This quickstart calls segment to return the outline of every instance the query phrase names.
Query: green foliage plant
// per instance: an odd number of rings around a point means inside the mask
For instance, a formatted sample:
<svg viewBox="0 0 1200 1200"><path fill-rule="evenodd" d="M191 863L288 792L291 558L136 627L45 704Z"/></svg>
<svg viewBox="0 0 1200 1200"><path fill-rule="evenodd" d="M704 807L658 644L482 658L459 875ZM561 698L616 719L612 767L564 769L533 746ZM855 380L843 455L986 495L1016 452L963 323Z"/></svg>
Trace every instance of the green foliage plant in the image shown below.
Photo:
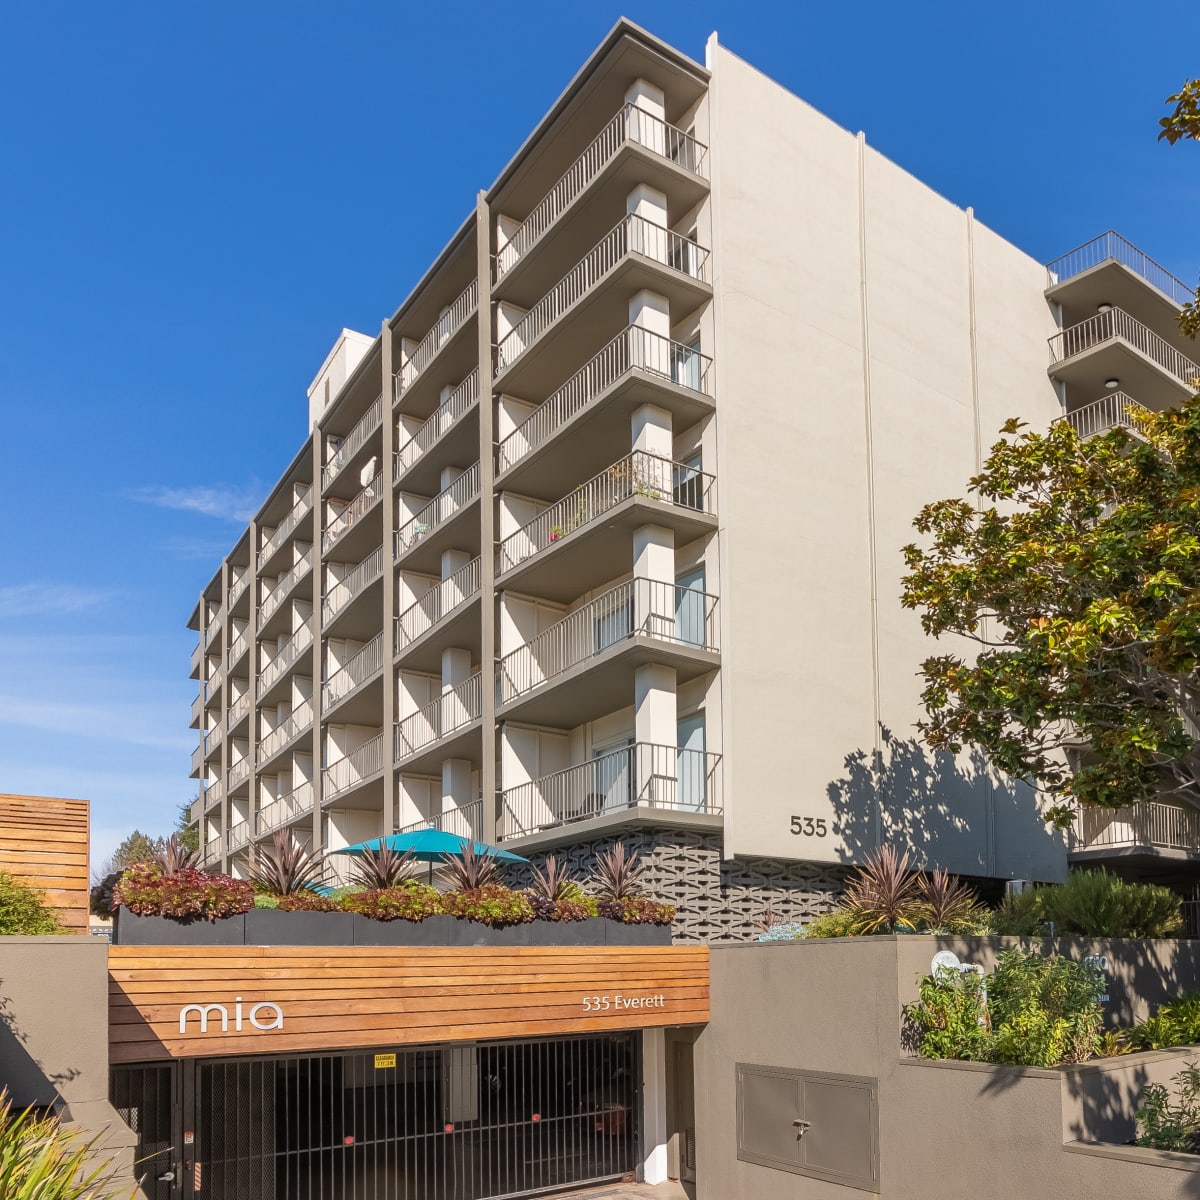
<svg viewBox="0 0 1200 1200"><path fill-rule="evenodd" d="M378 847L369 847L354 858L350 872L353 882L367 890L385 890L398 887L416 874L417 866L412 850L401 852L382 842Z"/></svg>
<svg viewBox="0 0 1200 1200"><path fill-rule="evenodd" d="M114 914L114 889L122 874L122 871L114 871L104 875L89 891L89 910L92 915L106 919L111 919Z"/></svg>
<svg viewBox="0 0 1200 1200"><path fill-rule="evenodd" d="M516 891L497 883L488 883L477 887L445 893L441 898L442 909L446 914L463 918L493 927L502 927L529 922L534 919L534 908L526 892Z"/></svg>
<svg viewBox="0 0 1200 1200"><path fill-rule="evenodd" d="M260 909L277 910L280 906L280 897L260 892L256 892L253 898L253 908Z"/></svg>
<svg viewBox="0 0 1200 1200"><path fill-rule="evenodd" d="M918 1001L905 1010L910 1027L917 1029L921 1056L925 1058L976 1061L988 1061L991 1033L984 990L984 977L976 972L954 972L941 968L920 982Z"/></svg>
<svg viewBox="0 0 1200 1200"><path fill-rule="evenodd" d="M598 915L625 924L644 924L662 926L669 925L673 922L677 909L672 905L656 901L644 896L627 896L620 899L601 900L598 905Z"/></svg>
<svg viewBox="0 0 1200 1200"><path fill-rule="evenodd" d="M1131 1043L1140 1050L1157 1050L1185 1046L1200 1045L1200 993L1187 993L1179 998L1161 1005L1153 1015L1130 1030L1128 1035Z"/></svg>
<svg viewBox="0 0 1200 1200"><path fill-rule="evenodd" d="M63 934L67 932L49 903L43 890L4 871L0 871L0 936L38 936Z"/></svg>
<svg viewBox="0 0 1200 1200"><path fill-rule="evenodd" d="M1006 894L1002 902L992 913L992 926L995 933L1002 936L1030 937L1044 935L1047 931L1042 895L1046 888L1028 888L1023 891Z"/></svg>
<svg viewBox="0 0 1200 1200"><path fill-rule="evenodd" d="M915 931L921 918L920 877L909 870L908 852L898 853L892 846L882 846L871 853L847 888L844 897L844 906L854 915L856 934L895 933L902 930Z"/></svg>
<svg viewBox="0 0 1200 1200"><path fill-rule="evenodd" d="M1142 1089L1136 1114L1137 1128L1135 1145L1161 1150L1194 1153L1200 1151L1200 1065L1192 1061L1172 1079L1173 1089L1157 1083L1148 1084Z"/></svg>
<svg viewBox="0 0 1200 1200"><path fill-rule="evenodd" d="M1200 141L1200 78L1187 79L1179 92L1167 98L1167 103L1176 105L1170 115L1158 121L1161 127L1158 137L1172 145L1181 140ZM1200 289L1194 299L1184 304L1177 319L1181 330L1185 336L1194 339L1200 334Z"/></svg>
<svg viewBox="0 0 1200 1200"><path fill-rule="evenodd" d="M1016 936L1040 936L1048 933L1052 924L1056 935L1116 938L1166 938L1178 935L1182 927L1181 900L1169 888L1152 884L1128 882L1102 869L1074 871L1064 883L1047 885L1008 896L994 914L993 927L997 934Z"/></svg>
<svg viewBox="0 0 1200 1200"><path fill-rule="evenodd" d="M269 843L255 845L249 868L249 876L256 889L280 897L311 891L325 882L326 866L322 852L309 850L290 830L278 830L273 833Z"/></svg>
<svg viewBox="0 0 1200 1200"><path fill-rule="evenodd" d="M443 907L436 889L422 885L367 890L347 895L342 901L342 908L379 921L404 920L418 922L443 912Z"/></svg>
<svg viewBox="0 0 1200 1200"><path fill-rule="evenodd" d="M856 915L848 909L840 907L834 909L815 918L804 927L803 938L807 940L851 937L857 935L858 923Z"/></svg>
<svg viewBox="0 0 1200 1200"><path fill-rule="evenodd" d="M246 912L254 905L254 891L252 885L247 881L194 869L185 869L173 875L166 875L156 862L141 862L127 869L114 889L114 903L138 915L169 917L182 920L205 919L212 921Z"/></svg>

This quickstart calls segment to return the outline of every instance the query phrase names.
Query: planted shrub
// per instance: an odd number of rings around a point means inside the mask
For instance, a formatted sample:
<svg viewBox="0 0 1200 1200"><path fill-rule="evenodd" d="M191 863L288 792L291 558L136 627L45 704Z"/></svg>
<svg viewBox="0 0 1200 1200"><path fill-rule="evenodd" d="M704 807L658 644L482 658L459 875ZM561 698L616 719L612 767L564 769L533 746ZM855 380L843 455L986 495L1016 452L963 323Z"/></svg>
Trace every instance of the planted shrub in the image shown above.
<svg viewBox="0 0 1200 1200"><path fill-rule="evenodd" d="M535 919L549 921L581 921L598 915L598 901L584 894L581 887L571 878L567 869L553 854L547 856L542 867L533 867L531 873L531 883L526 892L532 906Z"/></svg>
<svg viewBox="0 0 1200 1200"><path fill-rule="evenodd" d="M43 890L0 870L0 936L37 936L63 934L67 932L48 903Z"/></svg>
<svg viewBox="0 0 1200 1200"><path fill-rule="evenodd" d="M442 856L442 864L458 891L473 891L487 886L500 885L501 875L498 861L493 855L477 853L473 842L466 842L460 854L454 855L448 854Z"/></svg>
<svg viewBox="0 0 1200 1200"><path fill-rule="evenodd" d="M89 890L89 910L92 915L106 919L112 919L115 910L113 893L116 883L121 879L122 871L113 871L105 876Z"/></svg>
<svg viewBox="0 0 1200 1200"><path fill-rule="evenodd" d="M902 928L914 932L921 918L920 877L909 872L909 857L907 853L899 854L892 846L882 846L872 853L845 890L845 907L853 914L856 934L895 933Z"/></svg>
<svg viewBox="0 0 1200 1200"><path fill-rule="evenodd" d="M282 911L327 912L343 911L343 905L332 896L327 896L313 890L292 892L278 897L277 908Z"/></svg>
<svg viewBox="0 0 1200 1200"><path fill-rule="evenodd" d="M1142 1050L1154 1050L1200 1044L1200 994L1189 993L1174 1001L1161 1005L1155 1014L1129 1031L1129 1039L1133 1045Z"/></svg>
<svg viewBox="0 0 1200 1200"><path fill-rule="evenodd" d="M212 920L244 913L254 905L254 892L250 882L189 868L172 875L164 874L159 863L135 863L126 870L114 890L114 902L138 915L168 917L185 920L202 918Z"/></svg>
<svg viewBox="0 0 1200 1200"><path fill-rule="evenodd" d="M598 915L626 924L670 925L674 919L676 911L675 906L655 901L643 896L628 896L620 899L601 900L598 905Z"/></svg>
<svg viewBox="0 0 1200 1200"><path fill-rule="evenodd" d="M260 909L277 910L280 906L280 897L262 893L255 893L253 901L253 908Z"/></svg>
<svg viewBox="0 0 1200 1200"><path fill-rule="evenodd" d="M379 921L406 920L416 922L443 912L441 898L435 888L422 884L414 886L403 886L384 889L371 889L354 893L345 897L342 902L344 909Z"/></svg>
<svg viewBox="0 0 1200 1200"><path fill-rule="evenodd" d="M172 833L163 845L154 851L154 859L168 876L177 874L182 871L199 868L200 860L198 848L192 848L184 845L177 833Z"/></svg>
<svg viewBox="0 0 1200 1200"><path fill-rule="evenodd" d="M976 972L954 972L940 968L934 975L926 977L920 984L919 1001L906 1009L907 1024L923 1058L973 1061L990 1061L989 1051L991 1034L984 994L984 977Z"/></svg>
<svg viewBox="0 0 1200 1200"><path fill-rule="evenodd" d="M979 904L976 894L969 886L953 878L944 870L937 868L918 877L916 914L921 931L965 935L981 935L990 931L990 915L987 909Z"/></svg>
<svg viewBox="0 0 1200 1200"><path fill-rule="evenodd" d="M460 917L496 928L533 921L534 917L533 906L527 893L515 891L497 883L489 883L478 887L449 892L441 896L442 911L449 915Z"/></svg>
<svg viewBox="0 0 1200 1200"><path fill-rule="evenodd" d="M1173 1089L1156 1083L1146 1085L1142 1090L1136 1115L1137 1129L1135 1145L1167 1151L1200 1152L1200 1066L1192 1061L1172 1079Z"/></svg>
<svg viewBox="0 0 1200 1200"><path fill-rule="evenodd" d="M323 854L319 851L313 852L296 839L290 830L278 830L273 833L269 844L257 844L254 848L249 870L250 878L258 890L280 897L301 892L308 892L325 882L326 868Z"/></svg>
<svg viewBox="0 0 1200 1200"><path fill-rule="evenodd" d="M1045 886L1007 897L995 914L995 932L1019 936L1035 936L1047 933L1052 922L1055 934L1094 937L1166 938L1176 936L1182 928L1181 900L1168 888L1151 884L1128 882L1102 869L1073 872L1065 883Z"/></svg>
<svg viewBox="0 0 1200 1200"><path fill-rule="evenodd" d="M855 936L857 929L857 918L849 909L838 908L815 918L806 925L801 936L807 939L838 938Z"/></svg>
<svg viewBox="0 0 1200 1200"><path fill-rule="evenodd" d="M1023 892L1007 894L1002 902L992 913L992 930L999 935L1026 937L1038 936L1046 932L1045 920L1040 892L1046 889L1027 889Z"/></svg>
<svg viewBox="0 0 1200 1200"><path fill-rule="evenodd" d="M595 885L600 900L618 901L643 895L645 866L639 854L630 852L622 841L599 853L596 858Z"/></svg>
<svg viewBox="0 0 1200 1200"><path fill-rule="evenodd" d="M412 850L398 851L385 843L376 848L367 848L354 858L351 868L351 877L354 884L368 890L384 890L397 887L415 875L417 865Z"/></svg>

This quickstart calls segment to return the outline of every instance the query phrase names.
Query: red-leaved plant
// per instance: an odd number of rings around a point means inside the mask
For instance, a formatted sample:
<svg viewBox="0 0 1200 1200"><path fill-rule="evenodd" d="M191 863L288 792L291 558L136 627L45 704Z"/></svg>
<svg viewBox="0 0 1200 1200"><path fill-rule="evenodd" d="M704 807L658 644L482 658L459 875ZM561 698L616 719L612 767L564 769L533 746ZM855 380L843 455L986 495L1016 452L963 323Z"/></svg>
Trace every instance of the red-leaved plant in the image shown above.
<svg viewBox="0 0 1200 1200"><path fill-rule="evenodd" d="M418 922L443 912L441 898L436 889L420 883L411 882L405 885L391 888L372 889L347 895L342 902L343 909L380 921L403 920Z"/></svg>
<svg viewBox="0 0 1200 1200"><path fill-rule="evenodd" d="M598 907L599 915L624 924L671 925L676 913L675 906L638 896L628 896L621 899L601 900Z"/></svg>
<svg viewBox="0 0 1200 1200"><path fill-rule="evenodd" d="M528 895L492 882L478 887L443 894L441 898L442 911L449 915L464 918L494 927L501 927L528 922L534 920L534 910Z"/></svg>
<svg viewBox="0 0 1200 1200"><path fill-rule="evenodd" d="M249 882L186 867L168 876L157 862L136 863L126 870L114 889L114 904L142 916L161 916L184 920L207 919L211 921L247 912L253 905L253 888Z"/></svg>

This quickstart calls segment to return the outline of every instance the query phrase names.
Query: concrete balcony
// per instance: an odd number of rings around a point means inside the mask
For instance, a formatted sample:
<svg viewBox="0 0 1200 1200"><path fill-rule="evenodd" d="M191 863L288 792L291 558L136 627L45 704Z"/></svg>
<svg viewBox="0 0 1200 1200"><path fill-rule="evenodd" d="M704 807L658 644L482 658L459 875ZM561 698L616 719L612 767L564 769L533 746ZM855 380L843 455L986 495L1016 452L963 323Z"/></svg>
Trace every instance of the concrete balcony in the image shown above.
<svg viewBox="0 0 1200 1200"><path fill-rule="evenodd" d="M250 821L241 821L230 828L226 833L226 853L231 854L245 846L250 839L252 826Z"/></svg>
<svg viewBox="0 0 1200 1200"><path fill-rule="evenodd" d="M327 805L332 801L344 801L351 796L368 803L382 797L382 776L384 768L384 737L381 731L356 749L331 763L323 770L323 804Z"/></svg>
<svg viewBox="0 0 1200 1200"><path fill-rule="evenodd" d="M312 510L313 495L311 486L305 488L292 508L276 528L266 537L257 557L258 572L262 573L289 540L301 522Z"/></svg>
<svg viewBox="0 0 1200 1200"><path fill-rule="evenodd" d="M260 606L259 621L260 635L264 632L273 616L277 613L302 579L308 576L312 569L313 553L310 549L275 581L269 592L265 595Z"/></svg>
<svg viewBox="0 0 1200 1200"><path fill-rule="evenodd" d="M634 671L648 662L672 666L680 684L714 669L719 665L719 626L716 597L670 583L637 577L615 587L571 613L501 659L496 668L497 715L501 718L569 728L634 703Z"/></svg>
<svg viewBox="0 0 1200 1200"><path fill-rule="evenodd" d="M1146 802L1119 809L1086 809L1077 816L1070 853L1073 862L1107 859L1162 859L1188 861L1200 860L1200 811L1188 805L1162 802Z"/></svg>
<svg viewBox="0 0 1200 1200"><path fill-rule="evenodd" d="M384 558L383 548L379 545L339 581L329 586L322 603L322 618L328 634L337 624L339 637L346 623L352 623L365 630L377 623L377 607L372 614L366 614L361 621L355 621L356 602L377 590L371 587L382 578Z"/></svg>
<svg viewBox="0 0 1200 1200"><path fill-rule="evenodd" d="M201 745L205 759L211 756L220 748L223 738L223 731L221 725L217 724L202 734Z"/></svg>
<svg viewBox="0 0 1200 1200"><path fill-rule="evenodd" d="M192 751L189 775L192 778L199 778L201 773L204 761L203 749L202 745L199 745Z"/></svg>
<svg viewBox="0 0 1200 1200"><path fill-rule="evenodd" d="M229 607L231 615L242 599L247 594L251 580L251 574L249 568L242 568L243 573L239 578L231 579L229 587Z"/></svg>
<svg viewBox="0 0 1200 1200"><path fill-rule="evenodd" d="M209 813L223 801L225 793L224 783L218 778L202 790L200 801L203 813Z"/></svg>
<svg viewBox="0 0 1200 1200"><path fill-rule="evenodd" d="M395 619L393 650L407 669L435 673L440 671L442 649L458 645L471 650L477 656L479 649L479 619L469 602L478 595L480 584L480 559L476 557L450 576L434 585Z"/></svg>
<svg viewBox="0 0 1200 1200"><path fill-rule="evenodd" d="M249 715L251 698L248 691L242 694L238 699L231 702L227 715L226 722L228 732L233 733L237 727L241 725Z"/></svg>
<svg viewBox="0 0 1200 1200"><path fill-rule="evenodd" d="M200 725L203 713L204 703L203 697L198 694L191 703L189 727L198 729Z"/></svg>
<svg viewBox="0 0 1200 1200"><path fill-rule="evenodd" d="M221 861L224 841L220 834L206 840L203 847L203 857L202 861L205 866L217 865Z"/></svg>
<svg viewBox="0 0 1200 1200"><path fill-rule="evenodd" d="M267 700L272 690L291 673L292 669L301 657L313 645L313 634L311 621L300 626L261 670L258 680L258 698L260 703Z"/></svg>
<svg viewBox="0 0 1200 1200"><path fill-rule="evenodd" d="M394 456L394 473L397 484L407 490L420 493L438 488L440 464L464 460L475 456L478 451L478 432L476 423L465 419L476 411L479 397L479 375L476 367L437 407L418 429L409 438L401 425L397 441L400 447ZM436 457L428 454L435 446L438 450Z"/></svg>
<svg viewBox="0 0 1200 1200"><path fill-rule="evenodd" d="M322 491L327 490L344 469L349 466L371 437L381 427L383 414L383 397L381 393L372 403L356 424L340 443L322 470Z"/></svg>
<svg viewBox="0 0 1200 1200"><path fill-rule="evenodd" d="M249 757L244 757L229 767L227 774L227 788L230 795L245 786L249 778L251 767L251 761Z"/></svg>
<svg viewBox="0 0 1200 1200"><path fill-rule="evenodd" d="M502 793L498 837L502 841L525 839L540 843L549 835L560 840L575 839L635 821L649 821L658 824L716 826L722 813L720 755L673 746L638 743L508 789Z"/></svg>
<svg viewBox="0 0 1200 1200"><path fill-rule="evenodd" d="M1064 423L1070 425L1080 437L1085 439L1105 433L1114 428L1123 428L1138 436L1143 436L1142 414L1148 411L1123 392L1115 392L1100 400L1072 411L1057 419L1056 424Z"/></svg>
<svg viewBox="0 0 1200 1200"><path fill-rule="evenodd" d="M301 736L311 730L314 717L312 706L306 703L297 707L277 726L265 734L259 742L256 754L257 770L261 773L265 771L274 759L284 752Z"/></svg>
<svg viewBox="0 0 1200 1200"><path fill-rule="evenodd" d="M629 571L632 536L637 527L653 524L672 528L678 546L717 529L715 477L693 467L641 451L634 451L555 503L549 504L538 516L499 542L495 571L503 586L566 604L579 595Z"/></svg>
<svg viewBox="0 0 1200 1200"><path fill-rule="evenodd" d="M219 650L223 631L223 626L219 612L214 612L210 617L210 622L206 627L203 633L203 645L206 652Z"/></svg>
<svg viewBox="0 0 1200 1200"><path fill-rule="evenodd" d="M382 493L382 472L378 472L344 507L339 510L322 535L322 553L328 555L340 542L344 543L342 552L350 555L353 562L355 546L351 545L350 532L364 523L364 518L378 506ZM378 545L379 537L377 530L371 542ZM364 544L360 549L364 551L368 548Z"/></svg>
<svg viewBox="0 0 1200 1200"><path fill-rule="evenodd" d="M314 790L311 782L306 782L299 785L289 793L277 799L263 804L255 818L255 835L259 837L265 836L280 827L312 813L314 802Z"/></svg>
<svg viewBox="0 0 1200 1200"><path fill-rule="evenodd" d="M461 683L449 688L427 705L397 723L394 730L393 761L407 772L423 773L437 767L445 758L472 757L471 751L479 740L478 726L482 709L482 674L478 672Z"/></svg>
<svg viewBox="0 0 1200 1200"><path fill-rule="evenodd" d="M204 649L202 641L198 641L191 653L190 660L190 678L199 679L204 659Z"/></svg>
<svg viewBox="0 0 1200 1200"><path fill-rule="evenodd" d="M231 635L231 642L226 652L226 666L231 673L246 655L250 646L250 639L244 631L236 636Z"/></svg>
<svg viewBox="0 0 1200 1200"><path fill-rule="evenodd" d="M428 399L443 374L456 372L459 379L470 369L471 362L476 356L476 347L468 335L478 302L478 280L472 279L462 292L442 313L433 327L411 351L401 350L399 369L395 372L393 401L407 411L428 411L436 405L429 404ZM436 365L438 370L430 370Z"/></svg>
<svg viewBox="0 0 1200 1200"><path fill-rule="evenodd" d="M210 674L204 681L202 687L203 700L206 705L212 705L218 697L224 682L224 668L218 664L210 667Z"/></svg>
<svg viewBox="0 0 1200 1200"><path fill-rule="evenodd" d="M330 718L334 710L347 703L369 682L379 677L383 667L383 633L381 632L363 646L351 659L329 676L322 686L322 709L324 717ZM338 714L337 721L355 724L366 723L363 719L365 714L352 711L343 711ZM378 706L371 705L372 711Z"/></svg>
<svg viewBox="0 0 1200 1200"><path fill-rule="evenodd" d="M441 552L454 544L455 548L472 549L479 543L478 523L464 523L454 519L476 508L479 497L479 463L475 462L398 529L395 535L394 551L395 561L407 570L429 574L440 573Z"/></svg>
<svg viewBox="0 0 1200 1200"><path fill-rule="evenodd" d="M647 402L671 412L673 430L684 430L712 412L712 360L697 349L637 326L628 326L545 400L518 427L504 437L497 450L497 476L499 485L521 493L562 492L582 475L596 471L628 450L631 415Z"/></svg>

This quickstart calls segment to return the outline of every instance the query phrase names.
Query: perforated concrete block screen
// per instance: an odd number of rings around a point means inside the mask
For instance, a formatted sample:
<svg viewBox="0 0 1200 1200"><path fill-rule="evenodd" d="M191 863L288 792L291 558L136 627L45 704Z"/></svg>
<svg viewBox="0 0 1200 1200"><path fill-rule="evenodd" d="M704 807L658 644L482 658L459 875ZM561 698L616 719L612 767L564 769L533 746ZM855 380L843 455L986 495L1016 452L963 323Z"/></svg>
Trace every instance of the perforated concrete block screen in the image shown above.
<svg viewBox="0 0 1200 1200"><path fill-rule="evenodd" d="M876 1079L747 1064L736 1065L738 1159L765 1167L806 1175L853 1188L875 1192L879 1191Z"/></svg>

